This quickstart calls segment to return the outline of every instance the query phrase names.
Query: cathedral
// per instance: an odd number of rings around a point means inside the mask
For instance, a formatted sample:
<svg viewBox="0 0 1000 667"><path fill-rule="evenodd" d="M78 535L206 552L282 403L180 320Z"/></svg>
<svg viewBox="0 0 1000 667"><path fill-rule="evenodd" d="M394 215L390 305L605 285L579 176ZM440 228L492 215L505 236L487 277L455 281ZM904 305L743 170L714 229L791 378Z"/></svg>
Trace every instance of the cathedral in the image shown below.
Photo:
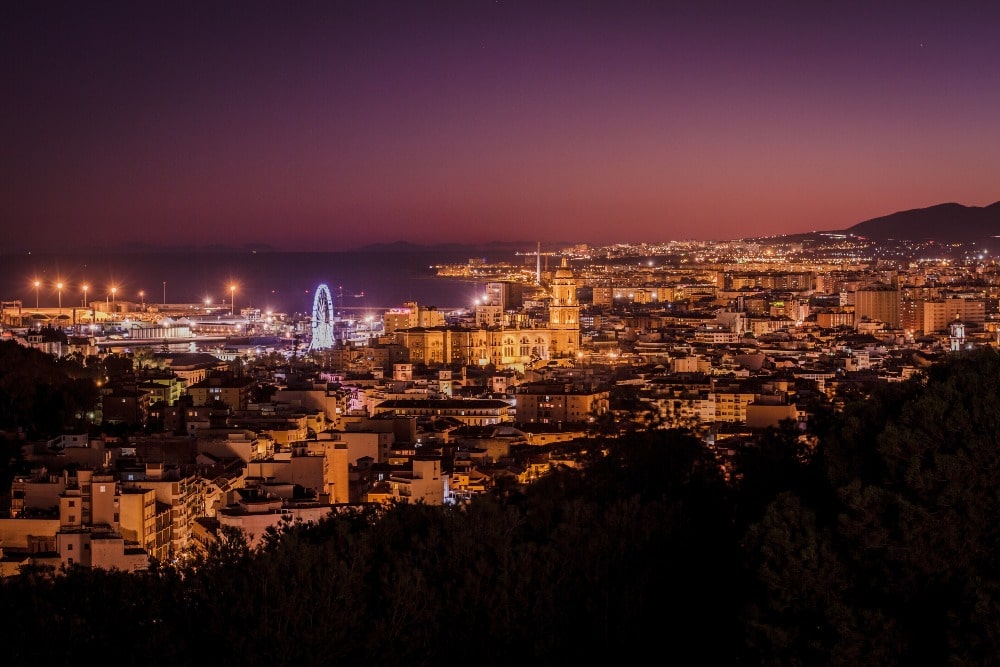
<svg viewBox="0 0 1000 667"><path fill-rule="evenodd" d="M575 276L564 258L548 284L548 319L544 325L516 324L508 326L504 317L491 326L462 327L440 326L397 329L392 333L394 342L409 349L411 363L438 366L456 364L485 366L491 364L498 368L513 368L521 370L540 360L575 356L580 348L580 321ZM525 322L524 318L513 318L513 322Z"/></svg>

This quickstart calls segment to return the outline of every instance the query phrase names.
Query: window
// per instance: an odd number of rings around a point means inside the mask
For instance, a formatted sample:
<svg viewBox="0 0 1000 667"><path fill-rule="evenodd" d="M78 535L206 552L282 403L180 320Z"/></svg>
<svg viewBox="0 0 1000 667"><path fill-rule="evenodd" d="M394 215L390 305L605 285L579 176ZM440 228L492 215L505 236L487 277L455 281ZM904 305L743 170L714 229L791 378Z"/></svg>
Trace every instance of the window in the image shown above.
<svg viewBox="0 0 1000 667"><path fill-rule="evenodd" d="M68 543L70 544L67 544L67 551L72 551L74 546L72 543Z"/></svg>
<svg viewBox="0 0 1000 667"><path fill-rule="evenodd" d="M75 507L75 501L73 500L69 500L68 503L68 507L73 508Z"/></svg>

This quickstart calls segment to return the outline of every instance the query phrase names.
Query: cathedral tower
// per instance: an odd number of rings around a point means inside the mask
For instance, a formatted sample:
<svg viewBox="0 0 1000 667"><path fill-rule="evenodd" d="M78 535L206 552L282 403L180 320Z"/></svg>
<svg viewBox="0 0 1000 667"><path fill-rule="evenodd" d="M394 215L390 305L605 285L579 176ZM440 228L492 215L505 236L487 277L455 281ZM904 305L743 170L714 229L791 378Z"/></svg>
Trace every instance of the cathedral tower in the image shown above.
<svg viewBox="0 0 1000 667"><path fill-rule="evenodd" d="M568 266L566 258L563 258L560 267L556 270L550 286L551 298L549 309L549 327L552 332L552 355L566 355L575 354L580 348L579 307L576 296L576 280L572 270Z"/></svg>

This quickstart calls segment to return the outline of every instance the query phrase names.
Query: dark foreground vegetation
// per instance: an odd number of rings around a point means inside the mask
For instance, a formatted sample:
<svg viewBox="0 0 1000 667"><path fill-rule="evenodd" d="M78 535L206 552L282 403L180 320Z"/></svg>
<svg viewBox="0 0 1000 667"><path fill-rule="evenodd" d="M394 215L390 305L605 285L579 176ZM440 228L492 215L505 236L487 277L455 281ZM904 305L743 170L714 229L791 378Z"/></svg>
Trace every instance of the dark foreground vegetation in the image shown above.
<svg viewBox="0 0 1000 667"><path fill-rule="evenodd" d="M988 665L1000 657L1000 357L988 349L947 359L918 381L880 386L871 397L848 404L842 413L816 416L816 448L808 448L793 428L775 429L737 460L736 480L727 483L715 459L696 439L681 431L647 432L599 443L585 468L561 470L529 487L479 499L462 509L403 504L383 512L363 510L310 526L293 526L253 552L228 535L207 558L180 569L162 566L142 575L75 569L55 578L36 572L6 580L0 588L0 634L10 664L64 664L98 656L110 664L343 665L491 665L648 660L675 664L816 665Z"/></svg>

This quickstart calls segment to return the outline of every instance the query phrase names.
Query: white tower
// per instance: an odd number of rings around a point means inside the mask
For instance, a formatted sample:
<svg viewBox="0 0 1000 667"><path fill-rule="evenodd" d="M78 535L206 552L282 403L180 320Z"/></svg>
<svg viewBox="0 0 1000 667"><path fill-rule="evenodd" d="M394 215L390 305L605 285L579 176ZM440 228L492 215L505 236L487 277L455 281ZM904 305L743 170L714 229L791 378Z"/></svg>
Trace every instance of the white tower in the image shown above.
<svg viewBox="0 0 1000 667"><path fill-rule="evenodd" d="M949 338L951 351L957 351L961 350L965 342L965 327L963 322L957 317L949 326L950 337Z"/></svg>

